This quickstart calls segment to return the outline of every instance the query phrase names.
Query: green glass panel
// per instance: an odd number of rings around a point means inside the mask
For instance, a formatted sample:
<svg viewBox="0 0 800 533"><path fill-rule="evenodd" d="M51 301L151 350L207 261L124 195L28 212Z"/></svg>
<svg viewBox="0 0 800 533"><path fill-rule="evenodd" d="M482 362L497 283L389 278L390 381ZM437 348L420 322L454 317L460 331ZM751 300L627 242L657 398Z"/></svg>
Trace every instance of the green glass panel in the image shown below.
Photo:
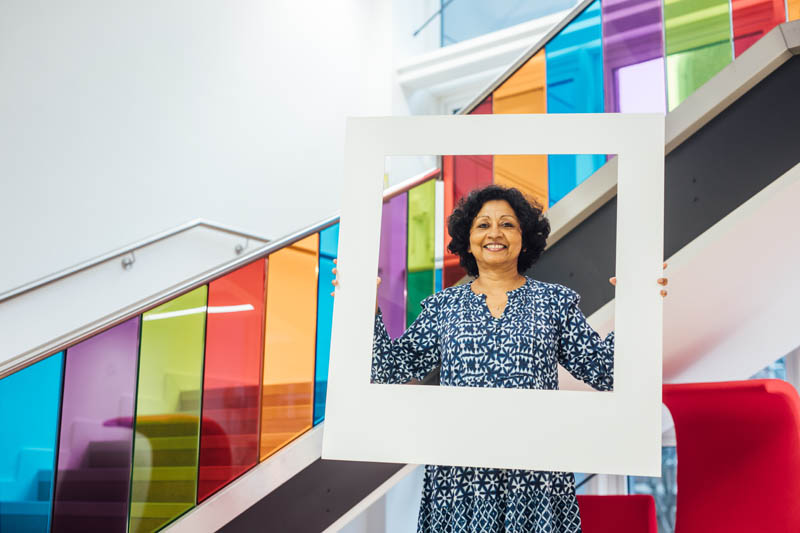
<svg viewBox="0 0 800 533"><path fill-rule="evenodd" d="M203 286L145 313L142 322L138 388L137 392L130 523L129 531L133 533L156 531L195 505L197 489L197 474L207 293L207 287Z"/></svg>
<svg viewBox="0 0 800 533"><path fill-rule="evenodd" d="M409 272L407 279L407 299L408 303L407 312L407 323L411 324L419 314L421 310L420 302L425 298L434 292L435 275L433 270L425 270L417 272Z"/></svg>
<svg viewBox="0 0 800 533"><path fill-rule="evenodd" d="M419 301L434 293L435 236L435 181L431 180L409 190L408 196L408 238L407 311L407 324L411 324L421 310Z"/></svg>
<svg viewBox="0 0 800 533"><path fill-rule="evenodd" d="M669 110L674 109L687 97L715 75L733 59L733 50L729 0L666 0L664 4L665 36L668 102Z"/></svg>

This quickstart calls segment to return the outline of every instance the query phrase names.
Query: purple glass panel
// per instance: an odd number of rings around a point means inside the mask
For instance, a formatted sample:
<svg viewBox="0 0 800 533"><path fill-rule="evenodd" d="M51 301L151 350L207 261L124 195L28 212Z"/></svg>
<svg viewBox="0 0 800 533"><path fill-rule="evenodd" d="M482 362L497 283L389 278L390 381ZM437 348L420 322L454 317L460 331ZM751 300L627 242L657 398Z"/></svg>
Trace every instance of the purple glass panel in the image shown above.
<svg viewBox="0 0 800 533"><path fill-rule="evenodd" d="M666 106L662 4L662 0L602 0L603 47L605 94L605 112L666 112Z"/></svg>
<svg viewBox="0 0 800 533"><path fill-rule="evenodd" d="M139 344L139 318L136 317L68 349L66 357L52 531L56 533L80 531L126 532L127 521L133 432L129 426L133 417Z"/></svg>
<svg viewBox="0 0 800 533"><path fill-rule="evenodd" d="M378 290L378 301L388 333L394 338L399 336L405 331L405 321L406 313L405 309L407 234L407 192L383 203L379 260L379 275L382 280Z"/></svg>

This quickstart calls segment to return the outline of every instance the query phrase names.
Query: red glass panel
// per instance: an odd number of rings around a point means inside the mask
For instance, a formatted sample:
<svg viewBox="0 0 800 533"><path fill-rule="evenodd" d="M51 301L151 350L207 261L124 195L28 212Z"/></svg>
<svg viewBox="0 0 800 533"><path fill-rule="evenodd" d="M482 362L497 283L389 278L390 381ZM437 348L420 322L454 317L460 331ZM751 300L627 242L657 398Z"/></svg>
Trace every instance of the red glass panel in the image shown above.
<svg viewBox="0 0 800 533"><path fill-rule="evenodd" d="M459 200L473 190L487 186L493 183L493 155L471 155L469 156L444 156L443 161L443 174L445 201L444 246L443 273L443 287L452 286L465 276L466 272L460 267L458 257L448 251L447 247L451 238L447 229L447 218ZM492 96L490 95L471 111L470 114L492 114Z"/></svg>
<svg viewBox="0 0 800 533"><path fill-rule="evenodd" d="M773 28L786 21L786 8L784 0L731 0L735 57L737 57Z"/></svg>
<svg viewBox="0 0 800 533"><path fill-rule="evenodd" d="M203 500L256 464L259 453L259 415L265 291L265 261L258 260L211 283L209 287L206 344L199 466L198 503Z"/></svg>

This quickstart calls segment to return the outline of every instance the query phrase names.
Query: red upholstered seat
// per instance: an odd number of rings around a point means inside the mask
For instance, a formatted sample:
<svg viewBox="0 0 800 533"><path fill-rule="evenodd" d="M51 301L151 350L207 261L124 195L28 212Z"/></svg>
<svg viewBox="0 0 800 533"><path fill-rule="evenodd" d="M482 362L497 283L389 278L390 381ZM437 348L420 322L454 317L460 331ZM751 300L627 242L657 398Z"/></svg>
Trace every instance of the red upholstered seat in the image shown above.
<svg viewBox="0 0 800 533"><path fill-rule="evenodd" d="M663 385L663 400L671 412L675 424L678 456L676 533L761 533L800 532L800 398L792 385L779 380L750 380L752 381Z"/></svg>
<svg viewBox="0 0 800 533"><path fill-rule="evenodd" d="M580 511L583 533L657 533L656 511L653 497L649 495L619 495L599 496L577 495Z"/></svg>

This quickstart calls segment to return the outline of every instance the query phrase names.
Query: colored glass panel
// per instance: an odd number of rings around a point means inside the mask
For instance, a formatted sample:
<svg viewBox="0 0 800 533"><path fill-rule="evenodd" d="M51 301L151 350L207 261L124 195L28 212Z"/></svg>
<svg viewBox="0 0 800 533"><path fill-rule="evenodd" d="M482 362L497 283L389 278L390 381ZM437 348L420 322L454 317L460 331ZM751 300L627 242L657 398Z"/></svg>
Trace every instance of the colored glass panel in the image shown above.
<svg viewBox="0 0 800 533"><path fill-rule="evenodd" d="M197 493L197 475L207 297L208 289L204 285L144 314L142 319L135 429L129 532L156 531L195 505Z"/></svg>
<svg viewBox="0 0 800 533"><path fill-rule="evenodd" d="M19 533L45 533L49 531L52 490L62 377L63 351L0 380L0 531Z"/></svg>
<svg viewBox="0 0 800 533"><path fill-rule="evenodd" d="M495 114L547 113L545 51L540 50L493 92L493 110ZM537 201L546 208L548 204L548 175L546 155L494 155L494 184L516 188Z"/></svg>
<svg viewBox="0 0 800 533"><path fill-rule="evenodd" d="M406 295L407 235L408 194L404 193L393 198L383 204L382 210L381 231L379 255L379 270L378 274L381 278L381 283L378 289L378 301L388 333L394 338L398 337L404 332L406 323Z"/></svg>
<svg viewBox="0 0 800 533"><path fill-rule="evenodd" d="M662 0L602 0L602 14L605 103L605 112L646 113L664 113L666 109L666 92L665 87Z"/></svg>
<svg viewBox="0 0 800 533"><path fill-rule="evenodd" d="M734 52L737 57L773 28L786 21L786 5L784 0L731 0Z"/></svg>
<svg viewBox="0 0 800 533"><path fill-rule="evenodd" d="M458 256L448 251L447 246L451 240L447 227L447 219L460 199L473 190L491 185L493 181L493 155L464 155L460 156L443 156L444 208L444 229L443 286L448 287L454 285L467 275L460 265ZM491 94L470 112L470 114L492 114L493 106Z"/></svg>
<svg viewBox="0 0 800 533"><path fill-rule="evenodd" d="M441 46L445 46L492 32L498 31L521 23L572 8L575 4L575 0L552 0L529 2L521 2L517 0L493 0L489 3L485 0L459 0L458 2L446 1L441 2Z"/></svg>
<svg viewBox="0 0 800 533"><path fill-rule="evenodd" d="M317 308L316 351L313 424L318 424L324 419L329 363L334 299L331 293L333 289L332 282L334 278L332 271L335 265L332 261L337 257L338 249L339 223L321 231L319 239L319 274Z"/></svg>
<svg viewBox="0 0 800 533"><path fill-rule="evenodd" d="M602 28L600 0L590 4L552 39L545 46L547 90L547 112L552 113L602 113L604 108ZM606 159L604 155L588 154L571 155L548 155L548 204L552 206L604 164Z"/></svg>
<svg viewBox="0 0 800 533"><path fill-rule="evenodd" d="M66 355L52 531L56 533L84 531L125 532L127 528L133 435L130 422L133 418L139 348L140 317L136 317L69 348Z"/></svg>
<svg viewBox="0 0 800 533"><path fill-rule="evenodd" d="M796 20L800 20L800 0L787 0L787 8L788 16L787 20L791 21Z"/></svg>
<svg viewBox="0 0 800 533"><path fill-rule="evenodd" d="M260 458L264 459L313 426L313 400L317 310L319 234L314 234L270 255L267 262L267 296L264 365L262 392L262 412Z"/></svg>
<svg viewBox="0 0 800 533"><path fill-rule="evenodd" d="M419 303L434 292L434 274L435 252L434 246L435 230L435 183L432 179L408 191L408 263L407 286L406 320L409 325L415 320L421 310Z"/></svg>
<svg viewBox="0 0 800 533"><path fill-rule="evenodd" d="M732 61L733 53L731 38L730 9L728 0L666 0L664 7L668 110L673 110L685 99Z"/></svg>
<svg viewBox="0 0 800 533"><path fill-rule="evenodd" d="M258 260L214 281L209 284L207 319L198 481L198 502L202 501L250 468L257 464L259 456L259 415L265 293L265 261Z"/></svg>

